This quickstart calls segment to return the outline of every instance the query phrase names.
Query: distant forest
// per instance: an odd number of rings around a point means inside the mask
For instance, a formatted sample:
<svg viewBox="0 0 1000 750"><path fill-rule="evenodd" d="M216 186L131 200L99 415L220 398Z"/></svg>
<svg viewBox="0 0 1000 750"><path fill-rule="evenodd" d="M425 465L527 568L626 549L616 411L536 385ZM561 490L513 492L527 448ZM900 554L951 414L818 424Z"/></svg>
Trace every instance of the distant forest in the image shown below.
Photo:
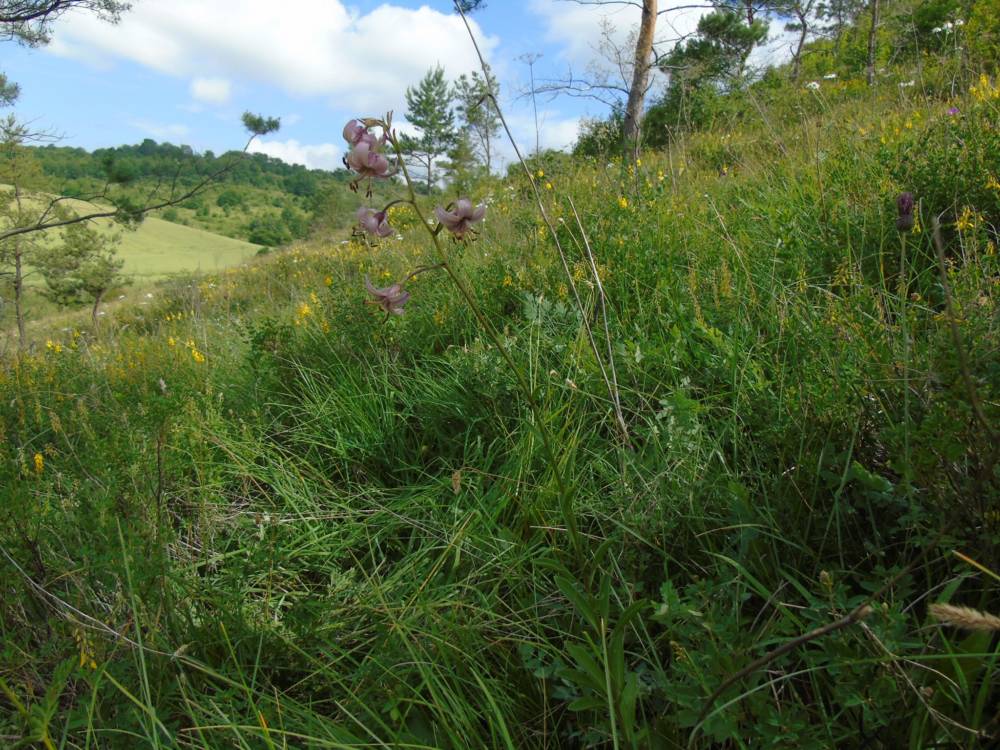
<svg viewBox="0 0 1000 750"><path fill-rule="evenodd" d="M342 168L332 172L286 163L276 158L257 153L243 155L235 150L216 156L211 150L199 154L189 146L145 139L141 144L98 149L92 152L79 148L50 145L35 148L35 155L44 173L58 183L59 192L72 195L87 192L110 177L114 182L126 182L171 179L176 175L179 181L193 181L219 170L234 158L238 163L226 174L225 183L280 191L305 198L315 196L330 182L348 183L350 174Z"/></svg>

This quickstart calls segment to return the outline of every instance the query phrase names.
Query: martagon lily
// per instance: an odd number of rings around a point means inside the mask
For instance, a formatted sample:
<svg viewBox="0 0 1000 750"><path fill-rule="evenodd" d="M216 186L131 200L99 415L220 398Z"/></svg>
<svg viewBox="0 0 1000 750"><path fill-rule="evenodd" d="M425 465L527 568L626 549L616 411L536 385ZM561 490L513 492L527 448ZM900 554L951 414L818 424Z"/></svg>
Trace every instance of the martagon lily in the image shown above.
<svg viewBox="0 0 1000 750"><path fill-rule="evenodd" d="M390 167L388 159L377 150L377 144L374 139L363 138L356 144L345 158L344 163L362 178L367 177L386 177Z"/></svg>
<svg viewBox="0 0 1000 750"><path fill-rule="evenodd" d="M386 237L394 233L395 230L388 224L386 211L377 211L368 207L360 207L356 214L359 224L363 230L372 235L379 237Z"/></svg>
<svg viewBox="0 0 1000 750"><path fill-rule="evenodd" d="M376 288L366 274L365 283L367 291L373 296L375 300L367 300L368 304L376 304L388 314L402 315L404 311L404 306L411 296L409 292L403 289L402 283L398 282L384 288Z"/></svg>
<svg viewBox="0 0 1000 750"><path fill-rule="evenodd" d="M468 198L460 198L453 205L450 211L440 206L435 208L435 214L441 224L457 239L463 239L468 232L472 230L472 224L477 223L485 217L486 207L483 203L475 207Z"/></svg>

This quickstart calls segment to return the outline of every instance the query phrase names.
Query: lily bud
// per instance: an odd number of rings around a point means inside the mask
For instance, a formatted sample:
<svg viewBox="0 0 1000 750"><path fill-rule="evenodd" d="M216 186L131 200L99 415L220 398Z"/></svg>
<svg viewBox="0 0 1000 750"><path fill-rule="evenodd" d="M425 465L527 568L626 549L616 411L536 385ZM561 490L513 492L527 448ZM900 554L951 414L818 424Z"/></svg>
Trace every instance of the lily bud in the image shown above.
<svg viewBox="0 0 1000 750"><path fill-rule="evenodd" d="M914 210L915 206L915 202L913 194L909 192L903 192L897 198L896 202L898 215L896 222L897 230L904 233L912 230L915 224Z"/></svg>

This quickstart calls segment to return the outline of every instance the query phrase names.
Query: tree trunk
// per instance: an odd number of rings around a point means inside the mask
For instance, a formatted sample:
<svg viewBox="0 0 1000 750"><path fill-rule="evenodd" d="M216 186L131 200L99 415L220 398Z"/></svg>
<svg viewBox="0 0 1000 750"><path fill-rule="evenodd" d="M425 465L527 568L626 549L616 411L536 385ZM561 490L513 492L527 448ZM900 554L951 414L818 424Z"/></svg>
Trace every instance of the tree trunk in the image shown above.
<svg viewBox="0 0 1000 750"><path fill-rule="evenodd" d="M793 59L793 65L792 80L797 83L800 75L801 61L801 57L807 35L808 27L808 20L802 11L800 5L797 13L800 27L800 33Z"/></svg>
<svg viewBox="0 0 1000 750"><path fill-rule="evenodd" d="M625 112L623 134L626 153L634 161L638 159L641 145L641 127L644 114L644 100L650 73L650 59L652 52L657 14L657 0L643 0L642 17L636 44L632 80Z"/></svg>
<svg viewBox="0 0 1000 750"><path fill-rule="evenodd" d="M867 81L869 86L874 86L875 80L876 47L877 45L877 29L879 21L879 0L871 0L871 24L868 37L867 64Z"/></svg>
<svg viewBox="0 0 1000 750"><path fill-rule="evenodd" d="M92 326L96 329L98 322L98 314L99 308L104 292L98 292L95 296L94 302L91 313Z"/></svg>
<svg viewBox="0 0 1000 750"><path fill-rule="evenodd" d="M14 295L15 315L18 332L19 342L19 347L22 351L26 346L26 330L23 306L23 283L22 250L20 240L15 240L14 258L15 264L15 273L13 285Z"/></svg>

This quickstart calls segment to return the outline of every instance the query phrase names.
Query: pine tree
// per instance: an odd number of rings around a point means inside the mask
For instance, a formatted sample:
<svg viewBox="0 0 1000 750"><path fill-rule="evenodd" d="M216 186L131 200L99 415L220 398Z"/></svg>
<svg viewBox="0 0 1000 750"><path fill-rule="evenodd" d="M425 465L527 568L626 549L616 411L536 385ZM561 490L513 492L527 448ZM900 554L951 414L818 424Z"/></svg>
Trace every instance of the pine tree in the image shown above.
<svg viewBox="0 0 1000 750"><path fill-rule="evenodd" d="M488 67L485 77L474 71L469 75L460 75L454 85L454 95L457 103L456 111L484 163L487 173L492 172L492 160L495 147L494 141L499 134L501 122L494 101L499 94L499 84Z"/></svg>
<svg viewBox="0 0 1000 750"><path fill-rule="evenodd" d="M121 239L120 233L105 235L84 223L68 225L63 231L63 243L45 248L36 255L35 261L46 283L46 296L62 306L90 302L92 322L96 324L100 305L106 293L113 287L125 283L120 274L124 261L117 257L117 247Z"/></svg>
<svg viewBox="0 0 1000 750"><path fill-rule="evenodd" d="M420 129L419 137L402 135L401 146L405 156L425 173L427 193L431 192L435 181L434 176L435 162L453 147L456 139L452 91L445 79L443 69L438 66L428 71L416 87L408 87L405 94L407 105L406 119L414 127Z"/></svg>
<svg viewBox="0 0 1000 750"><path fill-rule="evenodd" d="M475 180L482 172L483 168L478 165L475 151L470 135L468 131L462 131L457 136L454 144L447 154L447 161L441 164L448 183L449 190L457 196L461 196L469 193Z"/></svg>

